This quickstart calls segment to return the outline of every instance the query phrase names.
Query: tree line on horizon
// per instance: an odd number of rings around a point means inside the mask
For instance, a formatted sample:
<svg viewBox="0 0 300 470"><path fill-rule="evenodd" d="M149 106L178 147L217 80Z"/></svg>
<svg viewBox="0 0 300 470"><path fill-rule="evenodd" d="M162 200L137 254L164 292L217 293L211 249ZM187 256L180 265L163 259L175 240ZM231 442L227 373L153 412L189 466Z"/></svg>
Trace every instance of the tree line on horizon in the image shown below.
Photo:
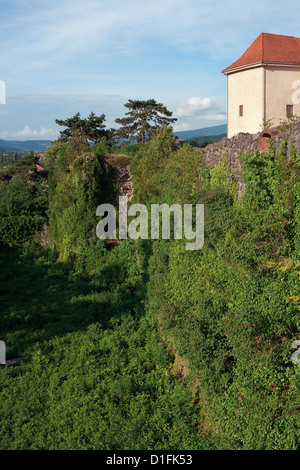
<svg viewBox="0 0 300 470"><path fill-rule="evenodd" d="M171 125L178 119L171 117L173 113L166 108L162 103L157 103L155 99L143 100L130 100L124 105L128 110L123 118L116 118L115 122L121 126L117 129L106 129L104 122L106 117L104 113L97 117L93 111L86 119L82 119L79 112L72 117L65 119L56 119L56 123L60 126L65 126L64 130L60 132L59 140L68 141L71 137L78 136L80 143L85 144L91 143L97 145L104 137L109 141L118 142L125 141L128 143L144 143L151 139L158 128Z"/></svg>

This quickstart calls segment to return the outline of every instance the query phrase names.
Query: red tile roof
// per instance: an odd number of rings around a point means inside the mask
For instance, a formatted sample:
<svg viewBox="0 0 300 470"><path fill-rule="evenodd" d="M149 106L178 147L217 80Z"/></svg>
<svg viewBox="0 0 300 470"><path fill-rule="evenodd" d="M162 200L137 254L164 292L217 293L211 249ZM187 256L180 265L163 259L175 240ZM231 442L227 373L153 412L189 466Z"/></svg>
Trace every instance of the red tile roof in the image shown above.
<svg viewBox="0 0 300 470"><path fill-rule="evenodd" d="M36 170L39 171L44 171L44 169L41 165L37 164L34 166L36 166Z"/></svg>
<svg viewBox="0 0 300 470"><path fill-rule="evenodd" d="M236 68L259 63L274 63L295 64L300 65L300 38L290 36L286 36L267 33L261 33L239 59L231 65L223 70L222 73L226 73Z"/></svg>

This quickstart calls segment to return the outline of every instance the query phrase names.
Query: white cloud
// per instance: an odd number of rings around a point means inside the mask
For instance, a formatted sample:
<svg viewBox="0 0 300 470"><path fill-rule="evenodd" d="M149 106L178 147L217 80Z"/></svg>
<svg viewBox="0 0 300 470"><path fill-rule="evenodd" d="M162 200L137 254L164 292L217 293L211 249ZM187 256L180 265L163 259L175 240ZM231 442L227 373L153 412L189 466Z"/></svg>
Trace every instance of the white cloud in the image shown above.
<svg viewBox="0 0 300 470"><path fill-rule="evenodd" d="M213 114L209 114L205 115L205 119L209 121L219 121L223 123L224 122L227 120L227 114L225 113L211 113Z"/></svg>
<svg viewBox="0 0 300 470"><path fill-rule="evenodd" d="M225 102L219 102L207 97L203 98L194 96L187 99L185 103L180 103L176 111L175 115L178 119L174 128L175 131L180 131L203 128L221 124L226 123L227 119L227 107Z"/></svg>
<svg viewBox="0 0 300 470"><path fill-rule="evenodd" d="M9 134L9 132L7 131L2 131L4 132L0 132L0 138L2 139L6 139Z"/></svg>
<svg viewBox="0 0 300 470"><path fill-rule="evenodd" d="M210 55L216 54L220 57L224 51L234 57L239 49L242 53L249 45L249 36L254 40L259 33L267 28L271 32L278 32L282 34L296 34L298 26L298 19L294 12L298 7L298 0L286 0L283 23L282 7L276 7L271 0L254 0L249 3L244 3L242 8L239 0L212 0L208 3L201 0L153 0L141 11L141 0L111 0L107 2L99 0L53 0L24 2L15 0L11 0L8 6L2 8L0 21L2 40L0 36L1 56L0 60L6 62L12 57L14 65L19 61L25 61L30 68L43 67L57 60L63 60L78 56L79 64L84 65L86 55L95 57L95 61L101 61L101 55L117 53L133 54L144 50L145 42L149 45L156 41L179 49L204 51Z"/></svg>
<svg viewBox="0 0 300 470"><path fill-rule="evenodd" d="M15 132L12 134L16 137L43 137L54 131L51 129L46 129L45 127L41 127L40 130L34 129L30 129L30 127L29 126L26 126L20 131Z"/></svg>
<svg viewBox="0 0 300 470"><path fill-rule="evenodd" d="M178 124L174 124L173 129L176 133L176 131L180 132L178 131L183 131L190 130L190 124L185 122Z"/></svg>
<svg viewBox="0 0 300 470"><path fill-rule="evenodd" d="M40 127L40 129L32 129L27 125L25 125L23 129L15 132L3 131L0 134L0 138L8 140L33 139L51 140L53 138L57 136L57 132L53 131L53 129L51 128Z"/></svg>
<svg viewBox="0 0 300 470"><path fill-rule="evenodd" d="M175 115L179 117L184 116L192 116L196 115L200 113L204 110L210 109L212 105L211 98L190 97L186 103L181 103L181 104L177 109Z"/></svg>
<svg viewBox="0 0 300 470"><path fill-rule="evenodd" d="M53 134L53 132L54 132L52 128L48 129L44 127L42 127L38 130L34 129L30 129L29 125L25 125L24 129L21 130L13 133L14 138L15 137L39 137L44 138L48 136Z"/></svg>
<svg viewBox="0 0 300 470"><path fill-rule="evenodd" d="M55 123L56 119L65 119L73 116L79 111L82 118L87 118L92 111L98 116L104 113L106 117L105 124L107 128L116 126L114 118L124 116L124 104L127 99L121 95L110 95L56 94L45 94L37 93L33 94L10 95L8 105L0 107L0 138L13 140L40 139L53 140L57 138L62 128Z"/></svg>
<svg viewBox="0 0 300 470"><path fill-rule="evenodd" d="M225 77L221 77L220 71L238 58L262 31L281 34L299 36L299 0L286 0L284 7L269 0L254 0L241 4L240 0L213 0L209 2L202 0L153 0L143 9L140 0L84 0L11 0L7 2L0 0L1 7L0 24L0 78L8 84L7 105L0 107L1 129L7 129L10 137L15 129L21 129L19 137L46 137L46 130L38 128L42 124L51 131L51 126L55 127L55 118L63 118L87 110L87 99L64 104L62 98L50 107L35 103L25 106L25 102L17 109L14 104L12 94L40 93L44 94L63 93L123 95L126 99L119 104L98 99L91 109L102 112L108 116L107 125L114 126L114 118L123 115L124 109L121 105L138 94L143 100L154 96L165 104L167 95L178 106L177 117L185 123L176 122L176 127L187 125L191 129L226 119L226 114L216 100L226 98Z"/></svg>

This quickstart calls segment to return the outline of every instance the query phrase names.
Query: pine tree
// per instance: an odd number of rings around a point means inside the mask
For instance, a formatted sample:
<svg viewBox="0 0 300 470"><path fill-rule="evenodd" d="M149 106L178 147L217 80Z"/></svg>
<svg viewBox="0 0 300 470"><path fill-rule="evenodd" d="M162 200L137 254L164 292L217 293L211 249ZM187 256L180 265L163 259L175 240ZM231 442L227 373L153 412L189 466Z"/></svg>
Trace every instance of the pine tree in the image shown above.
<svg viewBox="0 0 300 470"><path fill-rule="evenodd" d="M125 114L129 117L119 118L114 121L122 126L116 131L116 136L119 140L124 139L131 141L129 142L135 141L144 143L150 139L153 135L155 130L163 126L167 126L176 121L178 119L172 117L172 112L168 111L166 107L161 103L156 103L155 99L151 99L146 101L134 100L129 100L124 106L130 110Z"/></svg>
<svg viewBox="0 0 300 470"><path fill-rule="evenodd" d="M73 137L78 136L81 143L86 144L90 142L96 143L100 141L102 137L106 137L108 133L103 123L105 120L105 115L97 116L92 112L91 112L87 119L80 119L80 113L78 113L72 117L65 120L56 119L56 123L61 126L65 126L67 128L60 132L60 140L67 141Z"/></svg>

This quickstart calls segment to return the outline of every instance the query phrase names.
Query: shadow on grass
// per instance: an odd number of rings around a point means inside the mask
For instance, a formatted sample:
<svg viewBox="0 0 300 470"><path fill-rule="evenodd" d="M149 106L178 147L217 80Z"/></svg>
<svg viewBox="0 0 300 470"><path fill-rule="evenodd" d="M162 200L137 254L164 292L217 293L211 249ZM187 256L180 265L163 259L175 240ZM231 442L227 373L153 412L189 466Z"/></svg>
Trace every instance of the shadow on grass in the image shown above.
<svg viewBox="0 0 300 470"><path fill-rule="evenodd" d="M84 273L75 273L72 262L59 262L54 259L53 253L46 251L24 255L18 250L10 250L2 248L0 252L0 339L5 341L7 350L7 359L19 357L26 361L30 359L33 348L38 343L73 332L85 330L91 323L99 322L104 329L110 327L111 318L117 319L129 312L142 312L143 308L141 303L144 283L140 280L135 285L130 280L126 271L126 267L118 265L118 261L103 265L94 276L90 276Z"/></svg>

